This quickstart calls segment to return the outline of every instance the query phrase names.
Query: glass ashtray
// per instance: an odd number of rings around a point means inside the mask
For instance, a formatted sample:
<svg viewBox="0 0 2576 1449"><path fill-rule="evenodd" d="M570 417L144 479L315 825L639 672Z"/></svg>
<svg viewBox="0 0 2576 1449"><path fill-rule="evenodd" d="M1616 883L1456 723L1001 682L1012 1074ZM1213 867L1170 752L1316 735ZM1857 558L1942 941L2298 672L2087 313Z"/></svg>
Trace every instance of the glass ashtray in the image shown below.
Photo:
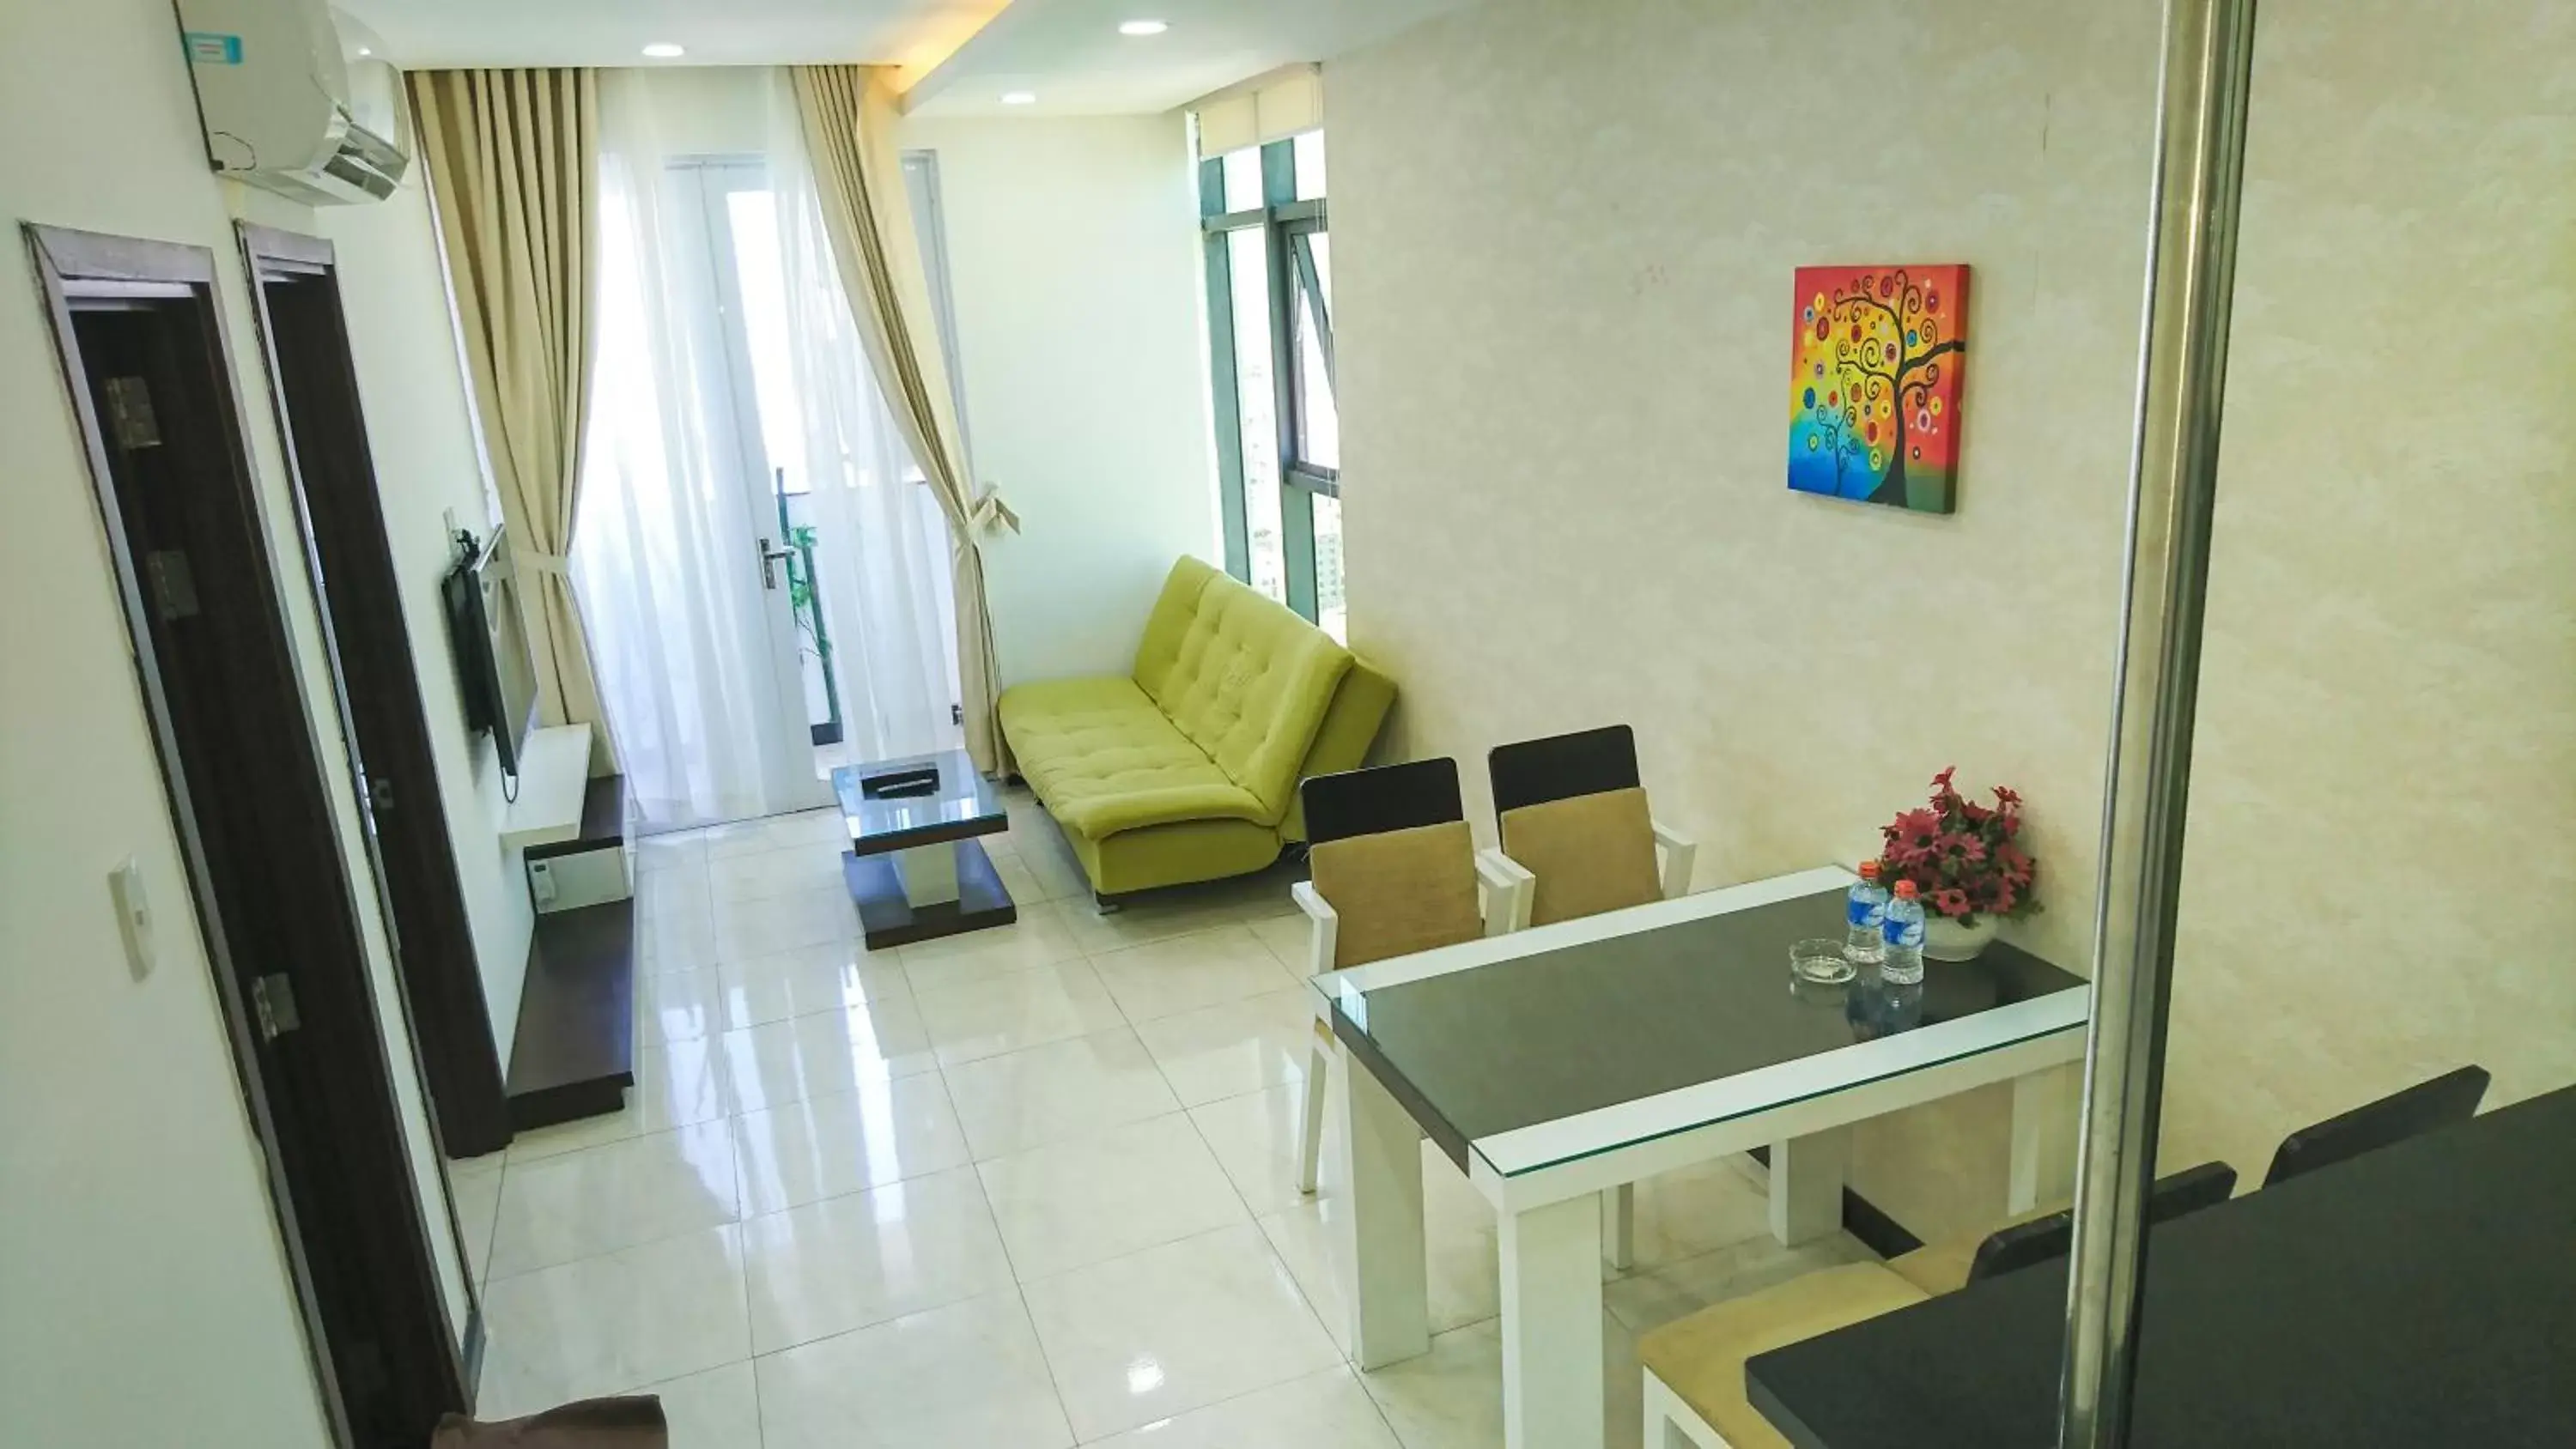
<svg viewBox="0 0 2576 1449"><path fill-rule="evenodd" d="M1823 986L1843 985L1851 981L1856 973L1855 966L1847 959L1843 942L1820 938L1800 941L1791 947L1790 960L1793 982Z"/></svg>

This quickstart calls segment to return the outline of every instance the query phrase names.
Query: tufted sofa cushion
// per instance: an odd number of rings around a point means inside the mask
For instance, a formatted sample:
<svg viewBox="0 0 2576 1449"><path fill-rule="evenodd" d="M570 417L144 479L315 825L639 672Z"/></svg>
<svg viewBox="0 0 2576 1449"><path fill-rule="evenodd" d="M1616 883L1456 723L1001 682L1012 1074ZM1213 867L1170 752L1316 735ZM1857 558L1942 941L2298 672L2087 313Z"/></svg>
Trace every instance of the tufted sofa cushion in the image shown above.
<svg viewBox="0 0 2576 1449"><path fill-rule="evenodd" d="M1288 814L1302 765L1352 657L1328 636L1276 602L1197 560L1185 559L1173 572L1147 626L1135 669L1136 682L1187 739L1206 753L1229 779L1259 801L1261 823L1276 825Z"/></svg>
<svg viewBox="0 0 2576 1449"><path fill-rule="evenodd" d="M1260 800L1233 780L1179 729L1133 680L1122 678L1080 678L1020 684L1005 692L998 708L1024 777L1055 817L1071 830L1096 841L1119 831L1189 820L1237 819L1266 824L1273 820Z"/></svg>

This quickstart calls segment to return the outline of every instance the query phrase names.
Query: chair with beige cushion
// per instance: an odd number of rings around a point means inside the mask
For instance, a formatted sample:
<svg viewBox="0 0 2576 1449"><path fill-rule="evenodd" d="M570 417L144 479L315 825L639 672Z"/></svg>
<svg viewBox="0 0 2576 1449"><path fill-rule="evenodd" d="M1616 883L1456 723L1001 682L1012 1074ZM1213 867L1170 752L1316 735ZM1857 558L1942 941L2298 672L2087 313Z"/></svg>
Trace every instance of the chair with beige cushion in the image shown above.
<svg viewBox="0 0 2576 1449"><path fill-rule="evenodd" d="M1651 1449L1693 1444L1701 1449L1788 1449L1789 1441L1748 1403L1744 1370L1749 1358L1919 1303L1974 1282L2065 1257L2071 1248L2071 1215L2062 1212L2025 1217L1954 1252L1949 1245L1918 1250L1885 1264L1852 1264L1813 1273L1761 1292L1723 1302L1644 1334L1636 1347L1643 1370L1644 1442ZM2228 1199L2236 1172L2224 1163L2209 1163L2161 1179L2151 1194L2147 1219L2157 1223Z"/></svg>
<svg viewBox="0 0 2576 1449"><path fill-rule="evenodd" d="M1653 819L1641 781L1632 729L1620 725L1496 747L1487 760L1501 842L1498 855L1527 870L1534 879L1527 924L1542 925L1639 905L1688 893L1695 853L1694 843Z"/></svg>
<svg viewBox="0 0 2576 1449"><path fill-rule="evenodd" d="M1309 969L1318 977L1359 965L1502 933L1526 916L1526 874L1509 865L1480 859L1464 815L1455 761L1444 758L1310 778L1300 787L1311 878L1292 887L1292 896L1311 922ZM1328 1007L1317 993L1314 1043L1306 1083L1299 1184L1307 1194L1316 1190L1326 1072L1333 1049Z"/></svg>

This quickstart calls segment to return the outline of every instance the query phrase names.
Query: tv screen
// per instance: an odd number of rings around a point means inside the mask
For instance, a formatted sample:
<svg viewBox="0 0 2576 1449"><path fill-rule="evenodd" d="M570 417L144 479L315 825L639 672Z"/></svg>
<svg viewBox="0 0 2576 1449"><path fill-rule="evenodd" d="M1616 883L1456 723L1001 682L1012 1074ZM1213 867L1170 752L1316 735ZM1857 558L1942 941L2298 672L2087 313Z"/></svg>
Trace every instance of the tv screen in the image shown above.
<svg viewBox="0 0 2576 1449"><path fill-rule="evenodd" d="M505 531L498 530L480 549L470 549L446 580L445 595L450 633L470 726L491 732L503 771L515 775L537 712L537 682L522 605L522 592Z"/></svg>

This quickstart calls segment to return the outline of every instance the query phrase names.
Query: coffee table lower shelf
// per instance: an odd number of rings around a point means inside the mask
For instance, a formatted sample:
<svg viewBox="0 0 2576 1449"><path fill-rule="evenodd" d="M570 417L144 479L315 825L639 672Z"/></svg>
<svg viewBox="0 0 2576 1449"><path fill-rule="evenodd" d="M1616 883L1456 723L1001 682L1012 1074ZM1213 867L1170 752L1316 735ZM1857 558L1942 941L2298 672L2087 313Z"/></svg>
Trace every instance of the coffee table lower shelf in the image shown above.
<svg viewBox="0 0 2576 1449"><path fill-rule="evenodd" d="M917 906L910 901L896 861L910 851L873 854L843 853L844 880L860 915L867 947L873 951L1010 924L1017 920L1016 907L982 845L970 838L917 849L955 851L956 900Z"/></svg>

